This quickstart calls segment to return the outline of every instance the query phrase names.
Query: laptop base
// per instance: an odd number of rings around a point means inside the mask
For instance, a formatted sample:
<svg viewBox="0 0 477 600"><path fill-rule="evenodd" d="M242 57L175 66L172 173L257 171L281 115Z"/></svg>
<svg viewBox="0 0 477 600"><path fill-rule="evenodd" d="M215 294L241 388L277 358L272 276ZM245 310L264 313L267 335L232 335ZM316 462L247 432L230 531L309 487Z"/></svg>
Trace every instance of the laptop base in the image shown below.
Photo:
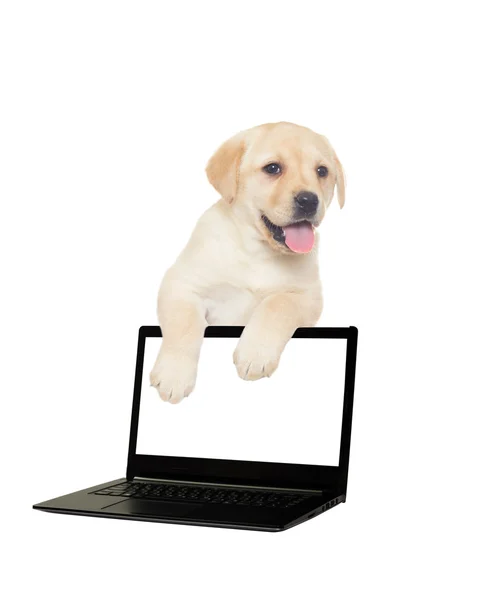
<svg viewBox="0 0 477 600"><path fill-rule="evenodd" d="M126 483L128 479L122 478L34 505L34 509L50 512L117 519L167 523L275 532L282 531L316 516L344 501L344 494L340 495L332 492L314 494L296 506L281 508L231 505L190 502L104 496L95 494L99 490L116 485Z"/></svg>

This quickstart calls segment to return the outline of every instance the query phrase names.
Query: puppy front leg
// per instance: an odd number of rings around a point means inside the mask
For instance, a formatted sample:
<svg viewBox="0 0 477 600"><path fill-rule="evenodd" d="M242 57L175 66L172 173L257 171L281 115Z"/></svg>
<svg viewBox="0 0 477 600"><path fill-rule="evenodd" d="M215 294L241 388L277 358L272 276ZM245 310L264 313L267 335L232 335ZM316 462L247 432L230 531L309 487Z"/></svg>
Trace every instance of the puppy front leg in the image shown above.
<svg viewBox="0 0 477 600"><path fill-rule="evenodd" d="M240 377L246 380L255 380L265 377L269 377L277 368L283 349L298 327L314 325L319 318L322 310L322 303L320 294L298 293L289 292L272 295L264 299L254 311L249 322L243 332L234 354L234 362Z"/></svg>
<svg viewBox="0 0 477 600"><path fill-rule="evenodd" d="M167 286L161 287L158 303L158 314L163 336L161 348L154 366L150 374L150 382L158 391L161 398L172 403L178 403L193 391L196 379L198 362L205 326L206 328L205 309L200 298L192 292L173 285Z"/></svg>

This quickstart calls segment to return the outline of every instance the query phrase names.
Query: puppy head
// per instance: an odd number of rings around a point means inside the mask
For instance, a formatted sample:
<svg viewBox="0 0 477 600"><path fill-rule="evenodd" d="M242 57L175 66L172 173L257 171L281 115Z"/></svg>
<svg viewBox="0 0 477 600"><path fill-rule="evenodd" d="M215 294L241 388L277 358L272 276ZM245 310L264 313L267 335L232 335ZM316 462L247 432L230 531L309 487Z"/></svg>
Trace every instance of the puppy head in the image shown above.
<svg viewBox="0 0 477 600"><path fill-rule="evenodd" d="M320 224L331 201L336 187L339 205L343 207L345 199L345 186L343 169L333 149L326 138L306 128L290 123L281 122L263 125L241 132L224 143L209 160L206 171L210 182L226 202L235 203L247 220L251 221L274 250L289 253L306 253L312 251L315 239L314 230Z"/></svg>

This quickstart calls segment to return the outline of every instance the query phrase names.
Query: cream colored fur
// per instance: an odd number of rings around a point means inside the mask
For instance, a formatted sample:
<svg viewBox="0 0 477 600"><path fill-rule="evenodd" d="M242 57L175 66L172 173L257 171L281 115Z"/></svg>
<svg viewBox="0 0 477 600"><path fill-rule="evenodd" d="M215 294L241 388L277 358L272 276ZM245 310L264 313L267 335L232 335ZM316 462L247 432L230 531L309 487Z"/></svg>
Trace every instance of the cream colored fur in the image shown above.
<svg viewBox="0 0 477 600"><path fill-rule="evenodd" d="M157 388L162 399L176 404L194 389L204 328L208 325L246 325L236 348L233 359L240 377L251 380L271 375L277 367L284 347L297 327L315 325L322 311L322 297L317 260L318 233L315 228L315 245L308 254L297 254L275 241L261 219L262 213L279 225L286 225L290 221L294 194L303 189L314 191L319 197L319 208L314 225L319 226L337 187L339 204L344 205L344 176L341 166L328 140L310 130L290 123L265 124L242 132L221 146L211 159L207 167L208 178L223 197L206 211L199 220L188 243L162 281L158 298L158 318L164 335L161 350L150 376L151 384ZM263 172L263 166L274 160L285 166L281 177L271 177ZM316 174L317 165L325 164L329 170L328 176L322 180Z"/></svg>

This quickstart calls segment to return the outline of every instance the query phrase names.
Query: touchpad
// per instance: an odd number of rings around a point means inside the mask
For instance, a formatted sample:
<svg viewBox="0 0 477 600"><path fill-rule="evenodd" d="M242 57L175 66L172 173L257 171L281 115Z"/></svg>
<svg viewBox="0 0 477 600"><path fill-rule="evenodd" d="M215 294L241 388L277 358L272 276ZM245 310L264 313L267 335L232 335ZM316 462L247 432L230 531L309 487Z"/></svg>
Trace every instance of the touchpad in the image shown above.
<svg viewBox="0 0 477 600"><path fill-rule="evenodd" d="M122 514L126 515L130 514L155 517L183 517L192 514L193 511L197 509L197 505L192 503L176 503L165 501L146 500L136 499L127 499L112 506L102 509L107 513Z"/></svg>

